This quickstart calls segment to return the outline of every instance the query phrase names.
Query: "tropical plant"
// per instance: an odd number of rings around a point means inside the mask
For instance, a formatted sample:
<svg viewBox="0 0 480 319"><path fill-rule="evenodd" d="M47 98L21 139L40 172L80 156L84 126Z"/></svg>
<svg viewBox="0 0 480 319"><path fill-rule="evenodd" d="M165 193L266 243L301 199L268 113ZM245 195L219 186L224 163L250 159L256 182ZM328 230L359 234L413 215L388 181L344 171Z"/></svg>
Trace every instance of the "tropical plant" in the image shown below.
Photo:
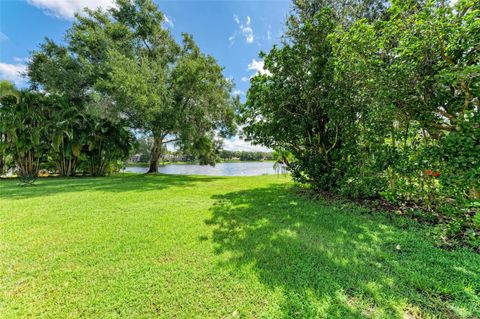
<svg viewBox="0 0 480 319"><path fill-rule="evenodd" d="M104 176L113 170L113 166L127 159L133 149L135 140L129 129L120 123L114 123L105 119L94 118L90 118L88 129L89 134L86 137L86 143L84 151L86 158L86 162L90 176Z"/></svg>
<svg viewBox="0 0 480 319"><path fill-rule="evenodd" d="M48 150L47 141L48 115L49 109L58 102L56 96L47 96L40 93L24 91L20 91L20 98L18 104L16 98L2 99L2 107L0 108L1 130L4 135L2 150L11 155L16 166L17 172L19 177L25 180L34 180L38 175L41 158L45 155Z"/></svg>
<svg viewBox="0 0 480 319"><path fill-rule="evenodd" d="M6 148L6 140L7 136L5 131L3 131L3 126L1 123L4 121L1 109L0 112L0 129L0 145L0 176L4 174L6 170L6 155L7 157ZM21 102L20 101L20 92L16 88L14 84L6 80L2 80L0 83L0 100L4 98L10 97L14 97L17 103ZM0 108L2 108L1 101L0 102Z"/></svg>
<svg viewBox="0 0 480 319"><path fill-rule="evenodd" d="M86 138L88 133L87 128L87 115L76 107L61 103L59 108L52 110L51 117L51 122L50 133L52 146L50 154L56 164L58 173L62 176L74 176L76 172L77 164L83 147L86 143Z"/></svg>

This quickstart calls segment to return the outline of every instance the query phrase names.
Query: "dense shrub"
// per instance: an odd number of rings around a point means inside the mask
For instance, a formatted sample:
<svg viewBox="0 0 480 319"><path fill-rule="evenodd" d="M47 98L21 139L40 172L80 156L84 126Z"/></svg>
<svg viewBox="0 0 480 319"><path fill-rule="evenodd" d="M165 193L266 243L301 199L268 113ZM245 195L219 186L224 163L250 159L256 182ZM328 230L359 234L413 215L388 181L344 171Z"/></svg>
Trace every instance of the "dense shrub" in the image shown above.
<svg viewBox="0 0 480 319"><path fill-rule="evenodd" d="M98 117L79 105L73 106L61 96L54 94L48 95L34 91L20 91L17 98L10 96L3 97L0 102L0 155L2 168L13 169L23 181L32 181L39 175L40 167L64 176L74 176L78 165L82 166L91 176L101 176L106 175L114 164L128 157L134 144L134 138L130 130L120 121L116 122Z"/></svg>
<svg viewBox="0 0 480 319"><path fill-rule="evenodd" d="M258 143L290 152L295 159L288 162L288 167L296 181L311 184L315 189L333 191L354 198L381 198L401 206L416 205L439 222L442 235L478 246L480 235L478 212L480 173L480 79L479 75L480 11L475 1L460 1L455 4L431 1L425 2L410 1L406 2L393 2L388 10L371 19L338 20L339 11L320 7L306 13L304 7L297 5L287 29L287 34L281 47L275 47L265 55L265 71L253 78L242 113L247 137Z"/></svg>

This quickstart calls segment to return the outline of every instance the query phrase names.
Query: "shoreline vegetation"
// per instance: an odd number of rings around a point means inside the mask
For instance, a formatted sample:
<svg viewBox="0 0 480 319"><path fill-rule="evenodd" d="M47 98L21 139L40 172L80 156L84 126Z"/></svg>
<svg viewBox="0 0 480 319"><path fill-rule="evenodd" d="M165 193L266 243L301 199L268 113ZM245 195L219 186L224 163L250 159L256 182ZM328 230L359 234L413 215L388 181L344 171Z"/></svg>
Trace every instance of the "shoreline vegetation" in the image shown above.
<svg viewBox="0 0 480 319"><path fill-rule="evenodd" d="M198 165L201 164L197 161L169 161L161 162L160 160L159 164L160 166L165 165ZM275 161L273 160L220 160L222 161L218 161L214 164L227 163L235 163L254 162L270 162L275 163ZM149 167L149 163L147 162L135 162L129 161L126 166L127 167Z"/></svg>

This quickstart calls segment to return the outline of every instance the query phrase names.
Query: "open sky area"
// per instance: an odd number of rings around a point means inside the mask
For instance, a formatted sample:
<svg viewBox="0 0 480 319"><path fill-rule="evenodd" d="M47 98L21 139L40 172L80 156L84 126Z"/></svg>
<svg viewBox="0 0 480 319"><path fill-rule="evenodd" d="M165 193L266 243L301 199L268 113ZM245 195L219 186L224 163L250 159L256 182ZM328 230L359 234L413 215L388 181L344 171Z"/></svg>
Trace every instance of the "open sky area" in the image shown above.
<svg viewBox="0 0 480 319"><path fill-rule="evenodd" d="M290 7L290 0L176 0L164 1L156 0L161 10L166 14L168 22L166 26L179 41L182 32L190 33L203 51L214 56L224 69L225 76L232 78L235 84L235 91L244 101L249 85L249 78L257 72L261 72L263 64L258 55L260 51L269 51L274 44L279 42L283 29L285 19ZM112 4L112 0L1 0L0 5L0 78L12 81L19 87L24 87L28 84L18 75L24 70L30 52L36 50L41 42L47 37L59 42L63 41L66 30L71 26L76 12L81 12L84 7L94 8L100 6L106 8ZM225 142L225 148L232 150L265 150L261 147L254 146L236 137Z"/></svg>

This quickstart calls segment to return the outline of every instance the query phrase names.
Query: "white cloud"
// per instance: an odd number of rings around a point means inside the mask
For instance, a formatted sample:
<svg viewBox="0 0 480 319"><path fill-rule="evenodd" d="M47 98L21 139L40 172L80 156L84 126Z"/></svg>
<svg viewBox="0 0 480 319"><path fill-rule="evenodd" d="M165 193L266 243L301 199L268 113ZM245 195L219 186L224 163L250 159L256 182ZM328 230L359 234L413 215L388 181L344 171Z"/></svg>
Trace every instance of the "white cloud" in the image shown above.
<svg viewBox="0 0 480 319"><path fill-rule="evenodd" d="M249 16L247 16L247 19L246 24L240 24L240 27L241 31L245 38L247 43L253 43L254 39L253 29L250 27L251 20Z"/></svg>
<svg viewBox="0 0 480 319"><path fill-rule="evenodd" d="M255 38L253 28L252 30L251 23L251 19L248 15L246 18L246 22L242 23L237 15L234 15L233 18L235 22L239 27L239 33L244 37L247 44L249 44L253 43ZM233 35L229 37L229 41L233 44L234 41L238 33L237 32L233 34Z"/></svg>
<svg viewBox="0 0 480 319"><path fill-rule="evenodd" d="M5 41L9 39L7 35L2 32L0 32L0 42Z"/></svg>
<svg viewBox="0 0 480 319"><path fill-rule="evenodd" d="M237 89L233 91L233 94L236 95L245 95L245 92L243 90Z"/></svg>
<svg viewBox="0 0 480 319"><path fill-rule="evenodd" d="M248 70L252 70L256 72L255 73L254 75L258 74L265 75L263 74L270 75L272 74L267 70L264 69L264 62L263 60L257 61L256 59L252 59L252 60L248 65Z"/></svg>
<svg viewBox="0 0 480 319"><path fill-rule="evenodd" d="M14 83L16 84L14 85L20 86L25 83L25 79L20 74L26 72L27 68L25 64L18 63L16 64L11 64L0 62L0 80L8 80Z"/></svg>
<svg viewBox="0 0 480 319"><path fill-rule="evenodd" d="M240 24L240 21L238 15L234 15L234 21L238 24Z"/></svg>
<svg viewBox="0 0 480 319"><path fill-rule="evenodd" d="M27 0L28 3L36 7L43 9L47 14L52 15L59 18L68 19L72 19L75 13L82 12L85 7L92 9L113 7L112 6L114 2L113 0Z"/></svg>
<svg viewBox="0 0 480 319"><path fill-rule="evenodd" d="M265 152L269 152L272 150L263 146L257 145L253 145L253 144L242 139L236 136L230 139L225 139L224 142L223 149L230 151L254 151Z"/></svg>
<svg viewBox="0 0 480 319"><path fill-rule="evenodd" d="M165 20L165 24L171 28L173 28L174 27L173 18L170 17L166 15L164 15Z"/></svg>
<svg viewBox="0 0 480 319"><path fill-rule="evenodd" d="M247 82L257 74L270 76L272 72L270 72L264 68L264 62L265 61L261 60L252 59L252 61L248 64L247 69L251 71L256 71L249 77L242 77L241 80L243 82Z"/></svg>
<svg viewBox="0 0 480 319"><path fill-rule="evenodd" d="M31 61L31 58L30 57L22 58L17 57L13 57L13 59L15 62L22 63L27 63Z"/></svg>

